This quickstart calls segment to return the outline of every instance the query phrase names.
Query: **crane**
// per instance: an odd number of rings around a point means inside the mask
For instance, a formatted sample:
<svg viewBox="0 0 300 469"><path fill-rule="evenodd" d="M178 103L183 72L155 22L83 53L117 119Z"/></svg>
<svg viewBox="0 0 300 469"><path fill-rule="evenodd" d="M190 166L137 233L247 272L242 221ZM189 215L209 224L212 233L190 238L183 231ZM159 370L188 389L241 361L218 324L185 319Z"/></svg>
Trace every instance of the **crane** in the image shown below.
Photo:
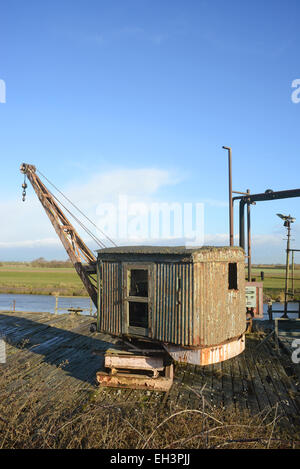
<svg viewBox="0 0 300 469"><path fill-rule="evenodd" d="M76 230L63 212L58 204L58 200L43 183L37 174L36 166L30 164L22 163L19 170L24 174L23 193L23 202L25 199L27 185L26 182L26 177L28 178L44 209L64 247L77 273L81 279L88 293L97 309L97 299L98 295L96 279L92 276L96 274L96 259L94 255L86 245L78 234Z"/></svg>

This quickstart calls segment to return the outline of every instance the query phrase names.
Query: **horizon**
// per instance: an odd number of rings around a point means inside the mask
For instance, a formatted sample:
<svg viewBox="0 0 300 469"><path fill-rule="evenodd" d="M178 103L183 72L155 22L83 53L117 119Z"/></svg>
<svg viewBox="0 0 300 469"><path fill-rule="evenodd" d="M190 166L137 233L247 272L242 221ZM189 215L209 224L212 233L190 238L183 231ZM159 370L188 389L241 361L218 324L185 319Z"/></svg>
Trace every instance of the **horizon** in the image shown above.
<svg viewBox="0 0 300 469"><path fill-rule="evenodd" d="M31 263L39 261L47 263L57 262L60 263L67 263L71 264L71 267L73 267L71 260L69 258L64 260L54 259L37 258L30 260L26 261L22 261L12 260L6 261L0 260L0 266L1 268L1 264L31 264ZM264 263L252 263L252 267L262 267L267 266L265 267L274 266L280 266L285 268L286 264L284 262L283 264L277 263L270 264ZM300 267L300 264L294 263L294 268ZM247 268L247 264L245 260L245 268Z"/></svg>

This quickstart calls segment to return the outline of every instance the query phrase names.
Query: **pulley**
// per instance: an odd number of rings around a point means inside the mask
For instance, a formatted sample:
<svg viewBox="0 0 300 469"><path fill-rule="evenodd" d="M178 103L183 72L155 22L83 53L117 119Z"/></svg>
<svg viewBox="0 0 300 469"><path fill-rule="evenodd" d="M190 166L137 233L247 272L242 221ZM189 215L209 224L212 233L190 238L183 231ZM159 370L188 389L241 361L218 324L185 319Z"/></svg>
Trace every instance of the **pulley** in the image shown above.
<svg viewBox="0 0 300 469"><path fill-rule="evenodd" d="M24 181L22 185L23 190L22 193L22 200L24 203L26 196L26 190L27 186L26 181L26 174L24 177Z"/></svg>

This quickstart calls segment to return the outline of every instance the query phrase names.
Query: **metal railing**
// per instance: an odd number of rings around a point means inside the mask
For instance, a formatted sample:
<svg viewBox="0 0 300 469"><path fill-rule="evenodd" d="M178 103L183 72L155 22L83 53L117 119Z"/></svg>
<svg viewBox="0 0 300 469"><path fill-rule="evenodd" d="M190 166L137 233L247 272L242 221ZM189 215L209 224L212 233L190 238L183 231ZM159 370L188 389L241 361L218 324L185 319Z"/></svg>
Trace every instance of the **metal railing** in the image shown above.
<svg viewBox="0 0 300 469"><path fill-rule="evenodd" d="M59 298L72 298L72 299L76 298L80 298L82 299L84 297L68 296L55 295L55 314L58 314L58 311L66 311L71 312L77 314L79 314L85 311L89 311L91 317L92 315L93 317L93 303L91 298L89 298L89 308L84 308L75 306L75 307L69 306L71 307L58 307L58 304Z"/></svg>
<svg viewBox="0 0 300 469"><path fill-rule="evenodd" d="M269 316L269 320L272 321L273 319L273 314L276 313L280 313L284 314L285 313L284 309L282 310L273 309L272 304L270 301L268 304L268 309L267 311ZM286 310L287 314L298 314L298 318L300 319L300 301L292 302L294 303L298 303L298 310Z"/></svg>

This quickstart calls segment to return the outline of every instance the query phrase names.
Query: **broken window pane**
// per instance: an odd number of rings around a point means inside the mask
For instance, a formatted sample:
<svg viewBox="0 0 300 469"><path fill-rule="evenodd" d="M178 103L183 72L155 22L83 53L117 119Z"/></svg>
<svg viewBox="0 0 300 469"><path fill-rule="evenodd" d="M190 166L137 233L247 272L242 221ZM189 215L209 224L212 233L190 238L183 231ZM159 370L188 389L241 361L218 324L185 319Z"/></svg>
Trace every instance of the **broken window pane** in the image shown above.
<svg viewBox="0 0 300 469"><path fill-rule="evenodd" d="M228 272L228 289L232 290L236 290L238 289L237 282L237 263L229 263Z"/></svg>
<svg viewBox="0 0 300 469"><path fill-rule="evenodd" d="M130 301L129 304L129 326L137 327L148 328L148 303L134 302Z"/></svg>
<svg viewBox="0 0 300 469"><path fill-rule="evenodd" d="M130 283L129 296L148 297L148 270L137 269L133 269L131 270L130 271Z"/></svg>

